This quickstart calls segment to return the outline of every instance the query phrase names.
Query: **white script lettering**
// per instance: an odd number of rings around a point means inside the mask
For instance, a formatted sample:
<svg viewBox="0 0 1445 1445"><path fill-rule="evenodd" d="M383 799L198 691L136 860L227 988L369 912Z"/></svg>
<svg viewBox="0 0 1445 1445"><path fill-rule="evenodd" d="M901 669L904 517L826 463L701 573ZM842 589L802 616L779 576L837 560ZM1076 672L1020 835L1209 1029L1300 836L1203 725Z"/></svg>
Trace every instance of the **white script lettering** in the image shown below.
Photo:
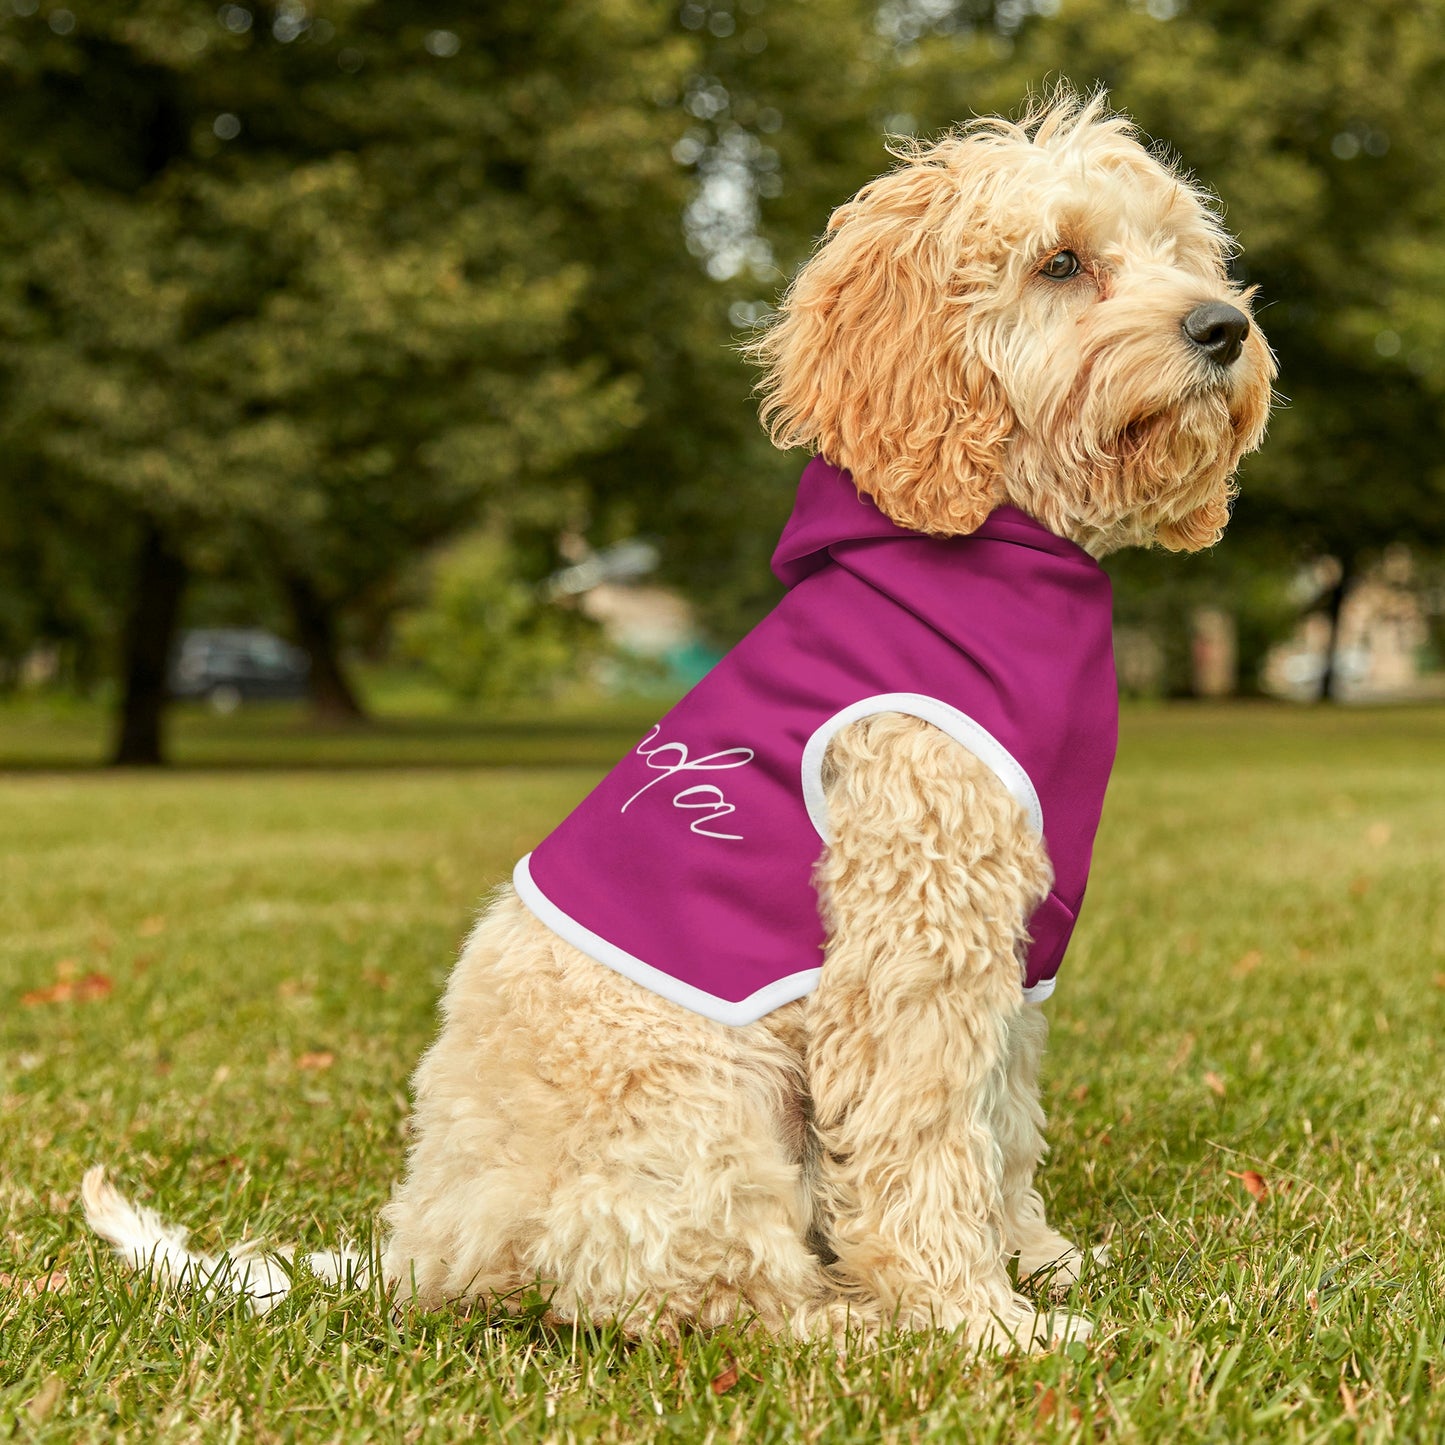
<svg viewBox="0 0 1445 1445"><path fill-rule="evenodd" d="M620 812L624 812L644 793L657 784L683 773L736 769L752 761L755 755L753 749L741 747L727 749L694 759L689 756L686 745L679 742L655 743L661 724L655 726L635 751L645 759L648 768L657 771L658 776L648 781L622 805ZM690 831L700 836L740 841L743 835L716 832L702 826L728 816L737 811L715 784L695 784L682 789L673 797L673 807L685 810L706 810L704 815L691 820Z"/></svg>

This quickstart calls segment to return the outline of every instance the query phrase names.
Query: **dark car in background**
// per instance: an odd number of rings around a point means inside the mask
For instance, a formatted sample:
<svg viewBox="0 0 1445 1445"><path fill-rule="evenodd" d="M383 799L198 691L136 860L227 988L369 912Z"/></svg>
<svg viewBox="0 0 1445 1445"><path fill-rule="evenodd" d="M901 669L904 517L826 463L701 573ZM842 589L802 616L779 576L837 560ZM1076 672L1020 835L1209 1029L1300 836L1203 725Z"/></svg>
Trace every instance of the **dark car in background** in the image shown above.
<svg viewBox="0 0 1445 1445"><path fill-rule="evenodd" d="M219 712L230 713L247 701L294 699L306 696L310 666L307 653L263 629L217 628L184 632L170 668L169 685L171 695L178 699L206 700Z"/></svg>

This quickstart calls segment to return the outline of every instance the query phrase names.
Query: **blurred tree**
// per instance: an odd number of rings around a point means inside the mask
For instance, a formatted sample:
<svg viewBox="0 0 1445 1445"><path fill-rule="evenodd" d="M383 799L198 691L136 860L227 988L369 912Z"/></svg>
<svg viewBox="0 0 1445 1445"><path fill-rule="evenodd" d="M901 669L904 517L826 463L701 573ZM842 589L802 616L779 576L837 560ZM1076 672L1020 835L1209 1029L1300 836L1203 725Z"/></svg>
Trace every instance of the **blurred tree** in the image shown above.
<svg viewBox="0 0 1445 1445"><path fill-rule="evenodd" d="M430 558L432 581L425 602L400 614L398 630L404 654L421 665L453 696L467 703L545 696L581 673L583 661L600 646L596 627L578 609L550 605L537 587L518 575L515 554L507 539L494 531L470 533Z"/></svg>
<svg viewBox="0 0 1445 1445"><path fill-rule="evenodd" d="M594 249L587 256L598 283L582 299L589 330L617 369L638 377L645 423L581 465L591 500L591 540L602 544L637 531L665 537L660 577L701 599L700 619L717 643L731 643L772 604L778 591L766 564L791 505L802 460L773 451L757 422L752 373L737 355L737 345L760 319L822 231L833 207L889 163L880 137L885 113L886 52L874 32L872 4L853 0L683 0L668 7L678 34L691 44L690 67L678 85L658 85L653 98L681 127L669 157L660 157L680 189L676 211L639 230L609 194L612 181L598 165L558 178L576 189Z"/></svg>
<svg viewBox="0 0 1445 1445"><path fill-rule="evenodd" d="M188 569L219 566L239 550L263 553L283 589L331 710L354 710L333 645L338 611L387 583L407 557L492 505L554 528L578 508L577 460L640 422L637 379L594 345L580 321L591 241L557 176L571 170L603 178L639 225L677 219L687 182L668 154L681 124L651 99L658 87L682 88L692 53L668 9L644 0L591 0L442 8L381 1L309 9L293 0L268 11L167 0L98 3L77 12L12 5L0 25L0 78L10 91L0 123L0 218L10 242L0 262L0 438L32 483L7 495L17 531L43 498L88 496L125 519L108 544L130 543L134 579L122 629L124 695L115 759L157 762L164 667Z"/></svg>
<svg viewBox="0 0 1445 1445"><path fill-rule="evenodd" d="M636 530L667 536L666 575L709 600L709 622L723 638L740 632L773 596L764 560L789 505L797 460L776 457L756 426L749 376L733 345L809 246L831 207L884 159L877 137L877 47L868 6L849 0L766 6L765 0L553 0L435 8L381 0L265 6L96 2L81 13L12 6L0 25L0 72L15 94L0 123L0 206L15 244L0 262L0 433L46 489L120 502L135 572L121 675L127 680L118 758L159 757L159 679L188 570L228 568L239 554L264 556L312 660L319 709L337 715L356 711L336 654L339 616L384 605L403 560L484 513L502 513L534 576L551 566L553 540L564 522L602 543Z"/></svg>
<svg viewBox="0 0 1445 1445"><path fill-rule="evenodd" d="M123 535L128 521L123 509L81 489L47 488L23 454L8 450L0 472L0 692L19 683L21 663L39 643L44 651L32 661L52 665L59 680L82 691L95 683L105 665L97 643L111 625L114 595L125 586L118 564L117 534Z"/></svg>
<svg viewBox="0 0 1445 1445"><path fill-rule="evenodd" d="M421 549L490 517L512 537L523 577L542 576L564 526L602 544L637 530L665 537L664 574L708 602L703 616L726 641L771 601L765 560L790 501L798 459L777 457L761 435L734 341L761 316L838 202L886 164L880 131L930 131L975 111L1010 108L1053 73L1097 81L1228 197L1292 403L1248 473L1234 534L1281 567L1326 552L1350 568L1388 539L1437 545L1445 535L1437 409L1445 381L1445 262L1440 261L1442 0L1281 0L1267 8L1224 0L510 0L425 7L400 0L286 0L265 6L178 0L88 0L84 8L11 0L0 11L0 228L0 449L0 648L14 654L31 635L68 639L92 667L103 634L127 638L118 758L154 761L160 754L160 677L189 573L268 574L314 660L319 708L354 711L337 644L347 617L384 617L400 570ZM1239 568L1169 559L1183 598L1232 590ZM1148 559L1119 568L1120 586L1145 598L1154 585Z"/></svg>

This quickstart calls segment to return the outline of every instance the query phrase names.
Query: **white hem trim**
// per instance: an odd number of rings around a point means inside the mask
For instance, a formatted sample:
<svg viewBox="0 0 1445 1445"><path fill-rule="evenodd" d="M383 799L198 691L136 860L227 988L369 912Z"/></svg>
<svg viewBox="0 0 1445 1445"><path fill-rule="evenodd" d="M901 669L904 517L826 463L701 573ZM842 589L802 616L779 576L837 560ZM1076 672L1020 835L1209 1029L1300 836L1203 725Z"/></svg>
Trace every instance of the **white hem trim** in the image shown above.
<svg viewBox="0 0 1445 1445"><path fill-rule="evenodd" d="M1045 979L1034 985L1023 989L1023 997L1026 1002L1039 1004L1045 1001L1053 994L1056 983L1056 978Z"/></svg>
<svg viewBox="0 0 1445 1445"><path fill-rule="evenodd" d="M815 730L805 746L802 759L801 778L804 803L815 830L825 842L831 841L822 778L822 768L828 745L837 732L852 722L884 712L899 712L928 722L972 752L994 772L1025 812L1036 834L1043 835L1043 815L1038 795L1025 769L989 731L962 711L938 699L926 695L902 692L877 695L862 699L836 713Z"/></svg>
<svg viewBox="0 0 1445 1445"><path fill-rule="evenodd" d="M591 958L674 1003L722 1024L737 1026L748 1025L780 1007L816 990L822 967L799 972L777 980L738 1002L721 999L655 968L586 928L551 901L533 880L529 866L530 852L519 860L513 872L513 886L520 900L548 928Z"/></svg>

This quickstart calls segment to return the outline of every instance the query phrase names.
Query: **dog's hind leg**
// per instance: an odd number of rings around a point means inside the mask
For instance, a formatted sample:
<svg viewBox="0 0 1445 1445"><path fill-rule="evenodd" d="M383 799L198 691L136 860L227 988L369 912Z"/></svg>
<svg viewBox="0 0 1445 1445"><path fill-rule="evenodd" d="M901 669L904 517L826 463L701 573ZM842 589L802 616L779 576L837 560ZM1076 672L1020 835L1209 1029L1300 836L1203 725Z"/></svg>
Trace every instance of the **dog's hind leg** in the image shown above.
<svg viewBox="0 0 1445 1445"><path fill-rule="evenodd" d="M745 1028L733 1028L690 1013L595 962L551 933L506 888L478 926L447 989L442 1033L418 1069L410 1169L385 1213L391 1232L383 1268L402 1293L428 1305L455 1298L508 1301L538 1290L556 1319L618 1320L628 1332L674 1335L686 1324L709 1326L749 1319L777 1332L792 1328L800 1308L825 1291L819 1258L807 1247L811 1199L805 1180L801 1002Z"/></svg>
<svg viewBox="0 0 1445 1445"><path fill-rule="evenodd" d="M819 1211L840 1275L905 1326L966 1326L971 1340L988 1346L1036 1346L1087 1334L1088 1322L1065 1316L1039 1316L1033 1303L1015 1293L1008 1279L1004 1157L996 1131L999 1098L1007 1073L1010 1032L1023 1006L1016 951L1031 909L1050 884L1047 858L1021 809L987 766L943 733L911 717L887 713L851 725L834 739L824 780L832 838L817 874L829 936L819 989L809 999L808 1065L817 1134Z"/></svg>

